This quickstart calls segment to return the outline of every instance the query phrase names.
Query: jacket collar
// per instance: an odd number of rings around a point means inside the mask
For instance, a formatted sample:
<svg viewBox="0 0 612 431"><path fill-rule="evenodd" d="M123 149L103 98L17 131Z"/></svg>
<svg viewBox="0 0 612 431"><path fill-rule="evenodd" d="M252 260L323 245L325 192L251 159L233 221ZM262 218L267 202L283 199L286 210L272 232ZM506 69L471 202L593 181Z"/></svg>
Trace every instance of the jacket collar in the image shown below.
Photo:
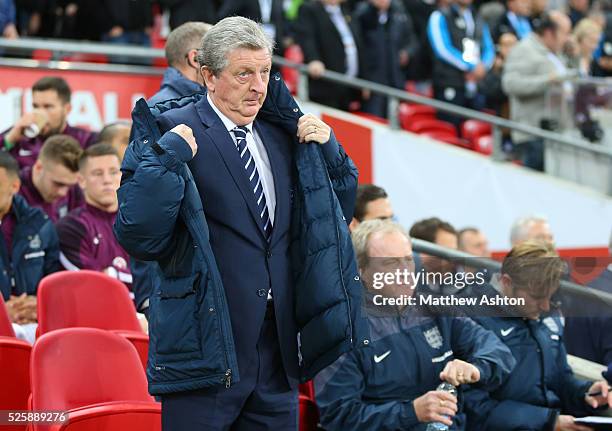
<svg viewBox="0 0 612 431"><path fill-rule="evenodd" d="M191 80L187 78L177 69L172 67L168 67L164 74L162 82L162 87L168 87L172 88L175 92L179 94L183 94L187 95L203 91L204 87L198 83Z"/></svg>

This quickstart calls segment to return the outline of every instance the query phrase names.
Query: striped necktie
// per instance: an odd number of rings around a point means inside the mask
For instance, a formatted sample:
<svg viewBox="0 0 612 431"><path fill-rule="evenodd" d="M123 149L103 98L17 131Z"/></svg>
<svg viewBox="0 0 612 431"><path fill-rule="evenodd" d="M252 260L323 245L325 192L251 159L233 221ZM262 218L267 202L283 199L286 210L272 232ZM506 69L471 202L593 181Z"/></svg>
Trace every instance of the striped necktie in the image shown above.
<svg viewBox="0 0 612 431"><path fill-rule="evenodd" d="M272 223L269 214L262 182L253 157L247 146L247 135L249 132L247 128L243 126L238 126L231 130L235 138L236 146L243 164L244 169L250 184L257 207L261 225L265 233L266 239L269 240L272 229Z"/></svg>

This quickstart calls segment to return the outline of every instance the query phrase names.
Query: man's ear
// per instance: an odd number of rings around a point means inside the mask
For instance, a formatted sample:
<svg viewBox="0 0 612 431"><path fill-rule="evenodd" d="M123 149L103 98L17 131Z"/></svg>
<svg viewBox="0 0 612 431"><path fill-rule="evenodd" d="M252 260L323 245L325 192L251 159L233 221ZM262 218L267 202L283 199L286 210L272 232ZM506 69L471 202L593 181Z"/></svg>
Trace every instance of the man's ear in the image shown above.
<svg viewBox="0 0 612 431"><path fill-rule="evenodd" d="M208 67L204 66L203 65L200 69L202 75L204 80L204 83L207 88L208 92L213 93L214 93L215 90L216 78L212 72Z"/></svg>
<svg viewBox="0 0 612 431"><path fill-rule="evenodd" d="M11 182L10 187L11 195L13 195L17 194L20 188L21 182L19 176L15 175Z"/></svg>
<svg viewBox="0 0 612 431"><path fill-rule="evenodd" d="M511 277L507 274L502 274L500 279L502 290L503 294L509 297L512 292L512 281Z"/></svg>
<svg viewBox="0 0 612 431"><path fill-rule="evenodd" d="M85 179L81 172L78 172L77 175L77 181L79 186L83 191L85 188Z"/></svg>

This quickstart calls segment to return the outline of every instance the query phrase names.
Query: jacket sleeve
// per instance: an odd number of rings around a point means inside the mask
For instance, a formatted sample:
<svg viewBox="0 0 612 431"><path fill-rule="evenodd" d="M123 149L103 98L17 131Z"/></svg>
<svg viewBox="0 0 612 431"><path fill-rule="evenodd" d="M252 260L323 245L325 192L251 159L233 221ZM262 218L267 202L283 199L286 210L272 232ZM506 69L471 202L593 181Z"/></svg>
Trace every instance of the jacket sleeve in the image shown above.
<svg viewBox="0 0 612 431"><path fill-rule="evenodd" d="M533 59L530 55L525 55L525 50L518 48L511 51L505 64L502 79L502 85L505 92L509 95L519 97L532 97L544 94L549 86L550 77L548 73L535 73L533 66Z"/></svg>
<svg viewBox="0 0 612 431"><path fill-rule="evenodd" d="M48 220L43 227L45 234L49 239L48 245L45 251L45 258L43 270L45 276L58 271L62 269L59 260L60 248L58 235L56 229L51 220Z"/></svg>
<svg viewBox="0 0 612 431"><path fill-rule="evenodd" d="M353 215L358 182L358 170L353 162L336 139L335 135L332 131L329 141L321 146L327 169L334 191L340 203L346 223L350 225Z"/></svg>
<svg viewBox="0 0 612 431"><path fill-rule="evenodd" d="M476 366L480 371L480 380L475 386L489 390L493 390L499 386L516 365L516 361L510 351L493 332L485 329L467 317L454 317L452 325L452 346L456 356Z"/></svg>
<svg viewBox="0 0 612 431"><path fill-rule="evenodd" d="M114 226L116 236L120 244L130 255L142 260L159 260L173 252L173 236L185 190L185 180L181 174L186 168L186 163L193 157L190 147L179 135L173 132L166 132L158 142L145 148L135 170L123 183L118 191L119 207ZM130 145L139 145L148 143L134 142Z"/></svg>
<svg viewBox="0 0 612 431"><path fill-rule="evenodd" d="M503 400L499 401L491 397L490 393L484 390L476 388L471 388L463 393L464 407L468 420L468 429L474 431L553 431L559 410L529 404L512 400Z"/></svg>
<svg viewBox="0 0 612 431"><path fill-rule="evenodd" d="M345 430L368 429L381 431L386 430L408 430L418 425L419 423L411 400L396 400L379 403L369 403L362 398L365 385L365 380L361 362L355 352L350 352L343 355L331 365L319 373L315 379L316 400L320 413L320 420L324 429L335 430Z"/></svg>
<svg viewBox="0 0 612 431"><path fill-rule="evenodd" d="M461 52L452 45L450 35L446 19L440 11L434 11L431 15L427 27L427 35L431 46L433 50L434 55L450 65L464 72L469 72L475 68L476 64L472 64L465 61Z"/></svg>
<svg viewBox="0 0 612 431"><path fill-rule="evenodd" d="M495 49L493 41L488 25L484 23L482 30L482 56L481 60L488 71L491 68L494 62L495 58Z"/></svg>
<svg viewBox="0 0 612 431"><path fill-rule="evenodd" d="M561 400L562 410L574 416L587 416L596 414L596 410L589 406L584 399L586 393L593 382L579 379L575 377L572 370L567 361L567 354L563 341L559 342L559 351L557 369L561 374L558 379L559 385L557 389Z"/></svg>

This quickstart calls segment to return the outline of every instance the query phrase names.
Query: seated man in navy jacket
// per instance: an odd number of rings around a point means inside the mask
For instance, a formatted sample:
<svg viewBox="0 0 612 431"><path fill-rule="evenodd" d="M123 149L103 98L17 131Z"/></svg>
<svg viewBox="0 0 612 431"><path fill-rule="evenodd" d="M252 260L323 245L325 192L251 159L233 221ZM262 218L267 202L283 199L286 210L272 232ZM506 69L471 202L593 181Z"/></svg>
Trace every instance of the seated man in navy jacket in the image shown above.
<svg viewBox="0 0 612 431"><path fill-rule="evenodd" d="M17 195L20 185L18 162L8 153L0 150L0 291L6 303L9 316L13 323L23 324L36 322L36 294L39 281L46 275L59 270L59 242L53 223L40 209L30 207L22 196Z"/></svg>
<svg viewBox="0 0 612 431"><path fill-rule="evenodd" d="M566 269L550 243L528 241L515 246L504 259L497 288L489 286L489 291L483 291L488 296L502 296L523 301L514 305L504 305L487 310L486 316L474 316L475 320L484 327L494 332L510 349L517 362L512 373L499 388L491 392L474 389L467 392L465 400L470 430L508 431L513 430L589 430L574 422L574 416L589 416L595 414L597 409L612 403L612 395L605 381L592 382L575 378L568 364L563 339L563 323L557 311L551 309L551 300Z"/></svg>
<svg viewBox="0 0 612 431"><path fill-rule="evenodd" d="M352 232L352 236L364 284L367 291L365 304L372 332L372 341L367 348L346 354L316 377L314 386L322 424L326 430L425 430L429 422L443 423L454 430L464 430L466 420L460 400L465 385L473 385L489 390L495 389L510 372L515 363L509 351L492 332L483 329L468 318L437 315L425 306L404 302L417 296L413 294L415 286L408 283L377 285L377 274L391 275L397 270L414 271L410 238L400 225L389 221L371 220L362 223ZM459 388L459 398L437 388L443 380Z"/></svg>

